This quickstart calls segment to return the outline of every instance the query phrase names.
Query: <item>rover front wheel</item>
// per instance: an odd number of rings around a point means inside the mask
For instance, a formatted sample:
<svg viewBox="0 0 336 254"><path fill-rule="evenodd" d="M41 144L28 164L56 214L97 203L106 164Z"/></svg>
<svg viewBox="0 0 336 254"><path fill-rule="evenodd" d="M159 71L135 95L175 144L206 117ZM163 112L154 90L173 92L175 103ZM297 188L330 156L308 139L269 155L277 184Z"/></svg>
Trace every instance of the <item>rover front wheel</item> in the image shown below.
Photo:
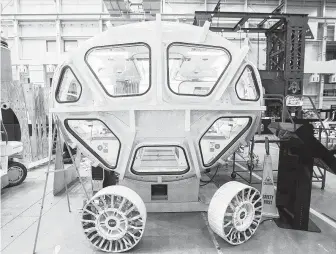
<svg viewBox="0 0 336 254"><path fill-rule="evenodd" d="M145 228L146 218L146 208L144 203L138 194L125 186L116 185L104 188L94 195L90 201L86 203L83 209L82 221L82 225L85 235L92 245L102 251L109 252L123 252L131 249L136 246L142 237Z"/></svg>
<svg viewBox="0 0 336 254"><path fill-rule="evenodd" d="M229 243L233 245L238 245L246 242L256 231L262 218L262 199L259 191L253 187L234 181L232 181L225 184L220 188L216 192L210 203L208 213L208 218L209 224L213 231L216 233Z"/></svg>

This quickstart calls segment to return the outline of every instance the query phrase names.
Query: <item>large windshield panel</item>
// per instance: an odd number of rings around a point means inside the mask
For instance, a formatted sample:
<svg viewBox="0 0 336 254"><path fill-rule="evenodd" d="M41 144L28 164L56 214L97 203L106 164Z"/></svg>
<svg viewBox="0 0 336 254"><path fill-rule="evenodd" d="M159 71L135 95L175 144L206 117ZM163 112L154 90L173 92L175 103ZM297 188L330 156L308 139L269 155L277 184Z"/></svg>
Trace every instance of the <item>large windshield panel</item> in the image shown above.
<svg viewBox="0 0 336 254"><path fill-rule="evenodd" d="M224 73L231 60L231 55L227 50L221 47L176 43L172 43L168 48L168 83L170 90L176 94L181 95L206 96L210 94Z"/></svg>
<svg viewBox="0 0 336 254"><path fill-rule="evenodd" d="M148 45L141 43L137 44L128 44L112 46L97 47L89 51L86 56L86 61L94 75L95 75L97 79L109 96L117 97L124 96L133 96L145 94L149 90L151 83L151 62L150 49Z"/></svg>

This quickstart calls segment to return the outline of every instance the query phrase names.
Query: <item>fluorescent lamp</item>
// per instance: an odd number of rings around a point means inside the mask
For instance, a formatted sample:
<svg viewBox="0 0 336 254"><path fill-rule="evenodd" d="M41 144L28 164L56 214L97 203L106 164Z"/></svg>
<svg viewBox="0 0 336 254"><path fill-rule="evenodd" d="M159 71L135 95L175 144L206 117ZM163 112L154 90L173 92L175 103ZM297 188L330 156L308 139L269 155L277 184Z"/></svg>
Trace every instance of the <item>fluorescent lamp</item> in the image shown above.
<svg viewBox="0 0 336 254"><path fill-rule="evenodd" d="M218 51L190 51L189 50L188 55L201 56L219 56L224 54L224 52Z"/></svg>

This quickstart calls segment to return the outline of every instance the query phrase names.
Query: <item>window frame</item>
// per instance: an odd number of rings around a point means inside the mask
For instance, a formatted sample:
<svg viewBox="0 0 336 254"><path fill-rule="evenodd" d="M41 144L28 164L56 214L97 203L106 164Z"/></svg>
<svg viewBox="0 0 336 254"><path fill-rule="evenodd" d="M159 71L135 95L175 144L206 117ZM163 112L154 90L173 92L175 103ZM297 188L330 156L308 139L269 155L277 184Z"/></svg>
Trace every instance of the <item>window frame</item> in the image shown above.
<svg viewBox="0 0 336 254"><path fill-rule="evenodd" d="M72 69L69 65L64 65L66 66L63 66L59 76L60 78L58 80L57 86L55 92L55 100L59 103L74 103L79 101L81 97L83 90L83 89L82 85ZM74 101L60 101L58 97L58 94L60 90L62 81L63 81L64 74L67 69L69 69L77 81L80 87L80 93L78 99Z"/></svg>
<svg viewBox="0 0 336 254"><path fill-rule="evenodd" d="M167 70L167 81L168 89L174 94L180 96L185 96L202 97L206 97L212 94L215 89L230 65L232 61L232 56L229 50L223 47L219 46L207 45L203 44L199 44L182 42L171 42L167 47L166 52ZM178 93L173 91L170 85L169 74L169 50L174 44L188 46L198 46L208 48L219 49L223 50L227 53L229 57L229 61L227 65L221 73L217 80L207 94L202 95L194 94L190 94ZM181 83L184 82L183 80Z"/></svg>
<svg viewBox="0 0 336 254"><path fill-rule="evenodd" d="M250 64L246 64L239 76L235 84L235 92L237 96L238 99L242 101L258 101L260 98L260 91L257 78L256 77L254 69ZM252 77L254 84L256 88L257 95L258 95L256 99L243 99L239 97L237 90L237 85L244 72L246 68L250 68L252 71Z"/></svg>
<svg viewBox="0 0 336 254"><path fill-rule="evenodd" d="M252 117L250 116L222 116L224 117L219 117L214 121L212 123L201 136L198 142L200 154L201 154L202 165L205 167L210 167L215 164L215 163L228 149L230 147L251 127L252 123ZM238 134L235 138L230 141L220 153L211 161L207 164L204 163L204 159L201 146L201 141L202 139L208 131L214 124L216 122L220 119L225 119L227 118L247 118L249 119L246 125Z"/></svg>
<svg viewBox="0 0 336 254"><path fill-rule="evenodd" d="M118 44L99 46L95 46L91 48L85 53L84 57L84 61L97 81L108 96L114 98L133 97L138 96L142 96L148 93L150 90L152 86L152 60L151 49L150 45L144 42L137 42L133 43L128 43ZM138 46L136 45L141 45L147 47L149 51L149 85L147 89L144 93L135 94L131 95L120 95L118 96L110 94L107 90L104 85L98 77L90 65L87 59L89 54L96 49L100 49L112 47L133 46Z"/></svg>
<svg viewBox="0 0 336 254"><path fill-rule="evenodd" d="M118 165L121 149L121 144L120 140L116 134L110 129L106 123L101 120L97 118L66 118L64 121L64 125L68 132L69 131L70 132L72 136L76 139L89 151L106 167L110 169L116 169ZM100 122L106 126L109 130L116 138L118 140L119 146L117 157L115 164L115 166L110 165L108 162L107 162L92 149L84 140L77 135L75 131L72 130L68 123L69 120L85 120L83 121L95 120Z"/></svg>
<svg viewBox="0 0 336 254"><path fill-rule="evenodd" d="M178 145L143 145L136 148L133 156L132 163L130 169L130 171L134 174L138 176L149 175L183 175L190 171L190 166L187 155L184 148ZM183 152L187 164L187 168L183 171L177 172L160 172L162 173L155 171L157 172L144 172L142 173L137 171L133 169L134 164L136 155L139 149L140 150L141 148L145 148L147 147L169 147L180 148Z"/></svg>

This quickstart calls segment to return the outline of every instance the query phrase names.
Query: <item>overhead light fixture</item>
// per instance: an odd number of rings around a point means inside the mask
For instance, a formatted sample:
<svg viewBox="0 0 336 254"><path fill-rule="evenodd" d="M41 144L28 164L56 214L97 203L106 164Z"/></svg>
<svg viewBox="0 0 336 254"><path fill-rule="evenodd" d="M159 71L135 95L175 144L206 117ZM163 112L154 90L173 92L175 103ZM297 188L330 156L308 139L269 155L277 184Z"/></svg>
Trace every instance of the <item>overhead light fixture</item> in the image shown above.
<svg viewBox="0 0 336 254"><path fill-rule="evenodd" d="M331 75L329 77L329 83L336 83L336 73Z"/></svg>
<svg viewBox="0 0 336 254"><path fill-rule="evenodd" d="M320 75L317 73L313 74L309 77L309 82L313 83L320 82Z"/></svg>

